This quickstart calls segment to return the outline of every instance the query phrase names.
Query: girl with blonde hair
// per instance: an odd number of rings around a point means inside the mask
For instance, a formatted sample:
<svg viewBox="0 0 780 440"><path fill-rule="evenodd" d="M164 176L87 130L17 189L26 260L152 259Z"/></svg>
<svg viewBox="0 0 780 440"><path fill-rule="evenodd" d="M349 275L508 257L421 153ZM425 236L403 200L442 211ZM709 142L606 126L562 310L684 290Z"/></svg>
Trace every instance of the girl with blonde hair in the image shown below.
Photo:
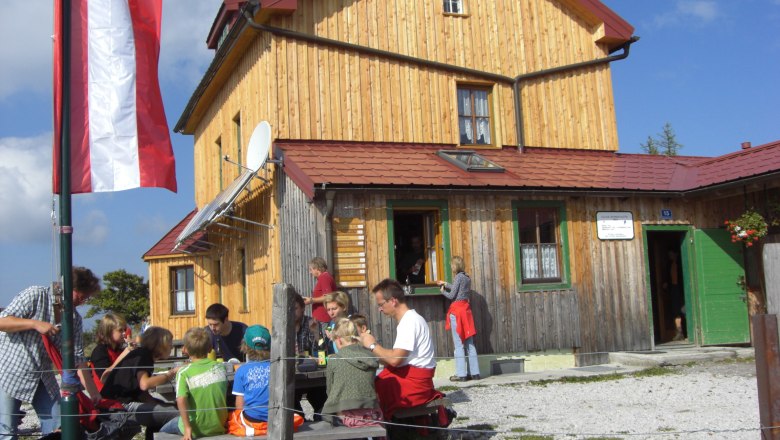
<svg viewBox="0 0 780 440"><path fill-rule="evenodd" d="M322 410L324 414L329 414L339 416L331 418L331 423L335 425L342 424L350 427L377 426L382 418L382 414L374 385L375 376L379 363L375 355L359 343L360 339L357 328L349 318L340 318L331 334L334 342L338 348L338 352L329 356L326 372L327 400Z"/></svg>

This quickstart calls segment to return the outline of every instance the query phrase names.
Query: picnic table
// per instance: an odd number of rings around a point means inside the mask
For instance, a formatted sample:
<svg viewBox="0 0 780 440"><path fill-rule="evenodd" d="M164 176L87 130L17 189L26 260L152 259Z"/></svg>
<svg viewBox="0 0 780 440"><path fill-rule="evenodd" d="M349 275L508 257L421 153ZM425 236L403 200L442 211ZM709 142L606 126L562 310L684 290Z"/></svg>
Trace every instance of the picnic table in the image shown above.
<svg viewBox="0 0 780 440"><path fill-rule="evenodd" d="M317 387L326 387L326 380L325 369L318 368L317 370L304 372L295 371L295 388L301 390L309 389ZM175 402L175 391L173 381L171 380L161 385L157 386L155 392L169 402ZM235 372L233 368L227 371L228 381L232 383L234 378ZM160 366L164 363L156 363L155 366ZM226 366L236 365L226 363Z"/></svg>

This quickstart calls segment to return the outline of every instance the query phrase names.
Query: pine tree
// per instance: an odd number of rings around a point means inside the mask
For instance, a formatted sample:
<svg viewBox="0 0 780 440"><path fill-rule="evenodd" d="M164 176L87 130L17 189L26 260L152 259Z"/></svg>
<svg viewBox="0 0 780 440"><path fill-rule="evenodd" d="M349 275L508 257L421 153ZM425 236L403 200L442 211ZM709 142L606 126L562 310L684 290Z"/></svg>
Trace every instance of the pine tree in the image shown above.
<svg viewBox="0 0 780 440"><path fill-rule="evenodd" d="M663 128L663 132L659 136L658 143L661 148L663 154L667 156L676 156L679 154L679 150L683 148L683 145L676 141L676 135L671 125L668 121Z"/></svg>
<svg viewBox="0 0 780 440"><path fill-rule="evenodd" d="M668 156L676 156L679 154L679 150L683 148L683 145L676 141L676 135L672 126L668 121L663 128L663 132L658 134L658 138L654 138L649 135L646 143L640 143L640 146L643 151L648 154L655 155L662 154Z"/></svg>
<svg viewBox="0 0 780 440"><path fill-rule="evenodd" d="M641 142L640 145L641 148L646 154L655 155L661 154L656 143L656 140L649 136L648 135L647 142L643 144Z"/></svg>

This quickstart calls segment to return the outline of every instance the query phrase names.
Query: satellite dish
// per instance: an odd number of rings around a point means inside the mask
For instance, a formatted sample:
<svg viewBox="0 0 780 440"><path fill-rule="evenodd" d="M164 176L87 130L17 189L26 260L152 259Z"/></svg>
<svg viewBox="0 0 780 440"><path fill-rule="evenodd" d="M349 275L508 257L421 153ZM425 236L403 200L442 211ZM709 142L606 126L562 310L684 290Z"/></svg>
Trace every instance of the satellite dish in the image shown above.
<svg viewBox="0 0 780 440"><path fill-rule="evenodd" d="M255 172L262 168L267 160L271 144L271 125L266 121L261 121L254 130L250 138L247 150L247 158L246 163L248 168Z"/></svg>

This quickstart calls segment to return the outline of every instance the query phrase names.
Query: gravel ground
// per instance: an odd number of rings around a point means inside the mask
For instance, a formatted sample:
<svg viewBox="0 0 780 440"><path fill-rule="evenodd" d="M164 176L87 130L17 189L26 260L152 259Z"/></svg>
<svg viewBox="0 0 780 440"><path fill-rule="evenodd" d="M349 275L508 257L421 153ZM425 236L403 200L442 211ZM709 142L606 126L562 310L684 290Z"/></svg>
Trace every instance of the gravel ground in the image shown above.
<svg viewBox="0 0 780 440"><path fill-rule="evenodd" d="M460 433L452 432L451 438L476 439L531 439L535 440L572 439L694 439L758 439L759 416L754 362L748 361L709 362L687 366L663 368L669 373L656 376L631 376L605 381L576 383L554 382L543 385L524 383L509 385L470 386L447 392L459 416L450 428L489 429L497 432L490 434Z"/></svg>
<svg viewBox="0 0 780 440"><path fill-rule="evenodd" d="M676 367L667 367L661 376L627 376L616 379L591 382L552 382L544 384L520 383L508 385L482 385L467 382L462 388L446 390L459 416L451 426L450 439L523 439L527 440L620 439L643 440L692 439L758 439L759 416L754 364L752 360L712 362ZM22 425L25 432L34 432L39 425L31 407L25 404L23 408L28 414ZM312 411L309 406L304 401L304 410ZM484 433L472 432L488 430Z"/></svg>

